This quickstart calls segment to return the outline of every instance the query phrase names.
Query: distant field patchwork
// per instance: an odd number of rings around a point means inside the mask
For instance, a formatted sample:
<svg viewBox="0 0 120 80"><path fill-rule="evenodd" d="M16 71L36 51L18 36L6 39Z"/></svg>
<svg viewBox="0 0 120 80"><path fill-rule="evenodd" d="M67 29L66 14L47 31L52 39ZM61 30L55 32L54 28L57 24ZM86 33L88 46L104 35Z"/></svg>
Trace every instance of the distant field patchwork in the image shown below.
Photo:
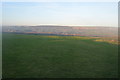
<svg viewBox="0 0 120 80"><path fill-rule="evenodd" d="M95 37L89 37L69 36L49 36L37 35L17 34L3 33L3 39L2 44L3 44L2 48L3 54L2 53L3 59L3 78L117 78L118 76L118 46L116 43L112 42L102 41L98 41L101 40Z"/></svg>

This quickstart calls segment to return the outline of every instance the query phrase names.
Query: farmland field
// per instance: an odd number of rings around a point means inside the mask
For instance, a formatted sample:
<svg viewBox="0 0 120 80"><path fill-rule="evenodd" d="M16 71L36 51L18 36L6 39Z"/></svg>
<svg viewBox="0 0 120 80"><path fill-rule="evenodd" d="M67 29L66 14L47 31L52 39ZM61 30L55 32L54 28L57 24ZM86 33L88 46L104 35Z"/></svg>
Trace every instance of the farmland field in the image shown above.
<svg viewBox="0 0 120 80"><path fill-rule="evenodd" d="M94 38L87 37L69 36L56 36L38 35L16 34L10 33L12 34L4 33L3 34L2 45L3 43L2 49L3 55L2 53L3 59L3 78L117 78L118 76L118 45L116 44L112 44L112 43L93 41L96 39Z"/></svg>

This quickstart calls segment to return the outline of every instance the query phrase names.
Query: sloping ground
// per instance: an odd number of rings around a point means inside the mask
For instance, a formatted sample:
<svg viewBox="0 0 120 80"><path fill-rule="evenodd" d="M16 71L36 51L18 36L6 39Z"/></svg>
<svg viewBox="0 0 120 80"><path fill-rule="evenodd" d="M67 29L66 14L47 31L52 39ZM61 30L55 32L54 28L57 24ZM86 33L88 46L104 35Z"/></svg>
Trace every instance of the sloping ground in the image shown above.
<svg viewBox="0 0 120 80"><path fill-rule="evenodd" d="M120 43L118 39L118 37L97 37L99 38L95 38L97 39L93 41L104 42L106 42L111 44L115 44L120 45Z"/></svg>
<svg viewBox="0 0 120 80"><path fill-rule="evenodd" d="M35 35L15 34L3 34L3 78L116 78L118 75L118 45L105 42L101 42L93 41L97 39L95 38L86 37L70 36L45 36Z"/></svg>

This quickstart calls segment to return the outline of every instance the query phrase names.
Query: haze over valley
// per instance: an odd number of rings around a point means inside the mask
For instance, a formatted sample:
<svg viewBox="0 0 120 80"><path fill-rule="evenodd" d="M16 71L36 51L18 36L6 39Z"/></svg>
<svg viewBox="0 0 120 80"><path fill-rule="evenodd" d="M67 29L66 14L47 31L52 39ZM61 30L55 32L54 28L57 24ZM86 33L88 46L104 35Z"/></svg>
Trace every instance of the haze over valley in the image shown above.
<svg viewBox="0 0 120 80"><path fill-rule="evenodd" d="M51 26L47 25L48 26L44 25L45 26L40 25L42 26L4 26L3 28L3 32L7 32L22 33L27 33L42 34L47 34L62 35L68 35L83 36L89 36L93 37L91 36L98 37L117 37L118 35L118 28L116 27L93 27L95 26L91 27L79 26L78 27L72 26L55 26L49 25Z"/></svg>

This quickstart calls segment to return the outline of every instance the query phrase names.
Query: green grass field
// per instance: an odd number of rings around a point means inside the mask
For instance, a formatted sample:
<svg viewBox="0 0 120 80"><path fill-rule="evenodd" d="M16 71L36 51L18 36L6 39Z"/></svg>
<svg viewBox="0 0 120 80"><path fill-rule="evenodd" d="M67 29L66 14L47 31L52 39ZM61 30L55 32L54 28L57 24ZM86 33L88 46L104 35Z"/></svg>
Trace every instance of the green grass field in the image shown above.
<svg viewBox="0 0 120 80"><path fill-rule="evenodd" d="M17 34L13 34L3 33L3 39L2 44L3 44L2 48L3 64L3 78L117 78L118 74L118 45L105 42L100 42L94 41L94 38L85 37L71 36L47 36L37 35Z"/></svg>

